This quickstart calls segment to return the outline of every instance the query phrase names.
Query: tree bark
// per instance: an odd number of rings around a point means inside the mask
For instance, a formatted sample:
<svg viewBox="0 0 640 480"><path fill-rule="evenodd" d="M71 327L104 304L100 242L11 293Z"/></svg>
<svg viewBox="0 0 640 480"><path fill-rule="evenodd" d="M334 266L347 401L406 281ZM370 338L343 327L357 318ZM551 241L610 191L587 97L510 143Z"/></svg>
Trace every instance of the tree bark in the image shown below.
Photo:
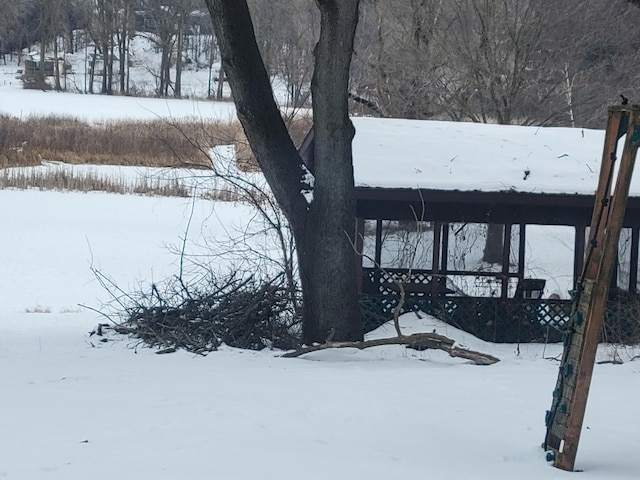
<svg viewBox="0 0 640 480"><path fill-rule="evenodd" d="M290 222L296 243L304 301L303 320L303 339L305 343L323 342L330 336L337 341L358 340L362 338L362 324L356 284L355 253L351 243L355 229L355 204L351 147L354 130L348 116L348 92L349 70L358 15L358 0L316 1L321 13L321 35L315 51L315 71L312 83L314 115L315 149L315 166L313 187L305 181L307 171L291 139L274 98L268 75L257 45L250 13L245 0L206 0L220 46L223 67L233 94L238 116L253 151L276 199ZM313 198L309 203L301 191L313 189Z"/></svg>
<svg viewBox="0 0 640 480"><path fill-rule="evenodd" d="M487 227L487 236L483 256L483 261L494 264L502 264L503 259L504 237L504 225L489 223Z"/></svg>
<svg viewBox="0 0 640 480"><path fill-rule="evenodd" d="M315 49L315 67L311 85L315 144L314 158L315 176L314 197L309 209L309 221L313 234L307 237L303 248L299 245L302 282L311 293L305 297L304 309L305 315L312 316L317 311L327 311L330 315L322 315L317 322L303 323L303 336L306 342L326 339L328 334L333 334L335 339L344 338L361 338L362 334L355 267L356 262L355 249L355 199L352 154L352 141L355 131L348 115L349 72L358 13L359 2L355 0L316 0L321 14L320 36ZM312 284L322 288L309 288ZM333 314L340 320L332 319Z"/></svg>

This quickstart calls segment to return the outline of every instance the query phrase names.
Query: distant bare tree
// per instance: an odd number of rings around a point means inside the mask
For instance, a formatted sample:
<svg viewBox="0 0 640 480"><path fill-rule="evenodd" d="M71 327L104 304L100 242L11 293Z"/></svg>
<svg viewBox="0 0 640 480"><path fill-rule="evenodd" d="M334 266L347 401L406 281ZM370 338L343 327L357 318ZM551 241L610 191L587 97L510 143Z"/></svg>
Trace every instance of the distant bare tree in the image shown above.
<svg viewBox="0 0 640 480"><path fill-rule="evenodd" d="M20 48L21 43L24 39L22 36L28 20L28 15L33 9L35 1L31 0L15 0L17 1L2 0L0 3L0 8L3 12L0 16L0 56L4 61L4 55Z"/></svg>
<svg viewBox="0 0 640 480"><path fill-rule="evenodd" d="M364 1L351 83L352 96L364 107L363 113L410 118L439 118L505 123L602 127L602 112L606 105L618 101L620 92L631 98L639 83L635 66L640 60L640 31L636 27L640 18L640 10L629 5L628 0L599 1L595 0L560 0L553 2L538 0L398 0L392 3Z"/></svg>
<svg viewBox="0 0 640 480"><path fill-rule="evenodd" d="M132 38L135 34L135 20L134 3L125 0L121 0L119 7L116 13L115 32L116 41L118 48L119 72L118 71L119 83L119 88L120 92L129 93L129 79L128 74L129 60L129 46Z"/></svg>
<svg viewBox="0 0 640 480"><path fill-rule="evenodd" d="M364 108L364 113L409 118L426 118L437 116L440 112L436 102L437 92L436 85L437 73L443 62L440 47L435 40L437 31L444 28L441 24L443 19L442 10L448 4L442 0L399 0L395 2L363 2L361 25L358 33L357 54L354 58L353 75L351 85L352 98Z"/></svg>
<svg viewBox="0 0 640 480"><path fill-rule="evenodd" d="M632 99L636 96L640 82L640 32L637 27L640 21L640 10L631 6L627 0L613 0L606 2L595 0L560 0L548 4L548 33L545 37L545 50L553 53L552 67L564 77L563 100L567 108L563 124L596 128L602 128L607 105L619 102L621 93ZM578 19L575 12L581 12Z"/></svg>
<svg viewBox="0 0 640 480"><path fill-rule="evenodd" d="M494 122L505 124L551 123L552 119L539 118L538 111L543 103L556 101L562 80L549 75L542 50L543 46L545 2L538 0L456 0L450 4L447 14L447 30L439 33L439 41L446 54L446 65L442 70L441 91L442 99L450 117L456 120L467 118L479 122Z"/></svg>
<svg viewBox="0 0 640 480"><path fill-rule="evenodd" d="M177 12L177 7L172 4L166 4L151 0L145 0L143 3L145 8L145 12L151 21L153 34L147 36L156 46L161 55L158 78L157 96L169 96L169 90L172 85L170 69L173 58L175 45L177 38L177 30L176 26Z"/></svg>
<svg viewBox="0 0 640 480"><path fill-rule="evenodd" d="M268 2L254 0L250 2L250 7L255 19L255 28L260 50L265 60L265 64L271 76L278 76L286 85L288 93L288 102L290 107L299 107L309 100L310 92L309 88L313 71L313 49L319 35L317 10L312 3L304 0L275 0Z"/></svg>

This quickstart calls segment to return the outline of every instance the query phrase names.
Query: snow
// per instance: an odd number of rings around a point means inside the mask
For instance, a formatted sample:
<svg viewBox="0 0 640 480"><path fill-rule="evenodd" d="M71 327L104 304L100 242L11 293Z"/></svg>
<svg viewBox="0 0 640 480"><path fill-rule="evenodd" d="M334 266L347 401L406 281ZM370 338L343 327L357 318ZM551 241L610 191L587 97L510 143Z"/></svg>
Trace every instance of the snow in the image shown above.
<svg viewBox="0 0 640 480"><path fill-rule="evenodd" d="M540 193L593 194L596 190L603 147L604 131L575 128L509 126L474 123L395 119L353 118L356 131L353 146L355 185L386 188L412 188L454 190L505 191ZM636 177L632 183L630 195L640 197L640 180Z"/></svg>
<svg viewBox="0 0 640 480"><path fill-rule="evenodd" d="M302 163L300 166L303 172L303 175L301 179L302 188L301 193L305 199L306 203L310 205L313 201L314 197L314 193L313 189L315 182L315 178L311 172L307 169L306 165Z"/></svg>
<svg viewBox="0 0 640 480"><path fill-rule="evenodd" d="M0 87L0 113L22 118L47 115L70 116L97 123L125 117L132 120L148 120L184 118L198 119L205 118L227 121L235 119L235 108L232 102L215 102L200 100L187 100L95 95L83 95L65 92L29 90Z"/></svg>
<svg viewBox="0 0 640 480"><path fill-rule="evenodd" d="M182 352L160 356L122 336L104 344L88 334L103 317L80 304L98 309L108 297L89 270L93 264L128 290L177 273L179 250L186 233L189 249L223 242L235 224L240 228L253 216L245 207L202 199L161 198L114 194L2 190L0 200L0 358L0 478L37 479L187 478L192 479L355 479L424 478L513 480L568 479L573 475L548 466L542 448L545 409L550 408L561 345L496 345L484 342L428 316L418 320L412 313L402 318L405 333L436 330L464 346L500 357L500 363L482 368L438 351L419 352L395 346L358 350L321 351L298 359L284 359L278 351L251 352L228 348L201 358ZM503 127L404 121L356 119L357 182L382 186L443 186L450 177L459 188L528 188L535 183L544 191L587 192L600 158L602 132ZM640 438L640 366L636 349L601 345L598 359L621 355L624 365L597 364L576 464L586 480L629 480L638 478ZM147 113L141 99L31 92L0 87L0 112L15 115L54 112L96 120ZM175 103L158 100L150 117L169 110L171 115L214 115L218 104L205 111L189 100ZM546 268L551 274L567 253L545 243ZM401 133L413 135L413 141L383 143ZM370 333L371 337L394 335L391 325ZM531 170L528 180L518 180L525 166ZM438 161L425 167L426 151ZM363 169L364 153L369 155L370 168ZM558 168L546 171L542 161ZM377 164L374 153L387 162ZM409 147L414 140L424 148Z"/></svg>

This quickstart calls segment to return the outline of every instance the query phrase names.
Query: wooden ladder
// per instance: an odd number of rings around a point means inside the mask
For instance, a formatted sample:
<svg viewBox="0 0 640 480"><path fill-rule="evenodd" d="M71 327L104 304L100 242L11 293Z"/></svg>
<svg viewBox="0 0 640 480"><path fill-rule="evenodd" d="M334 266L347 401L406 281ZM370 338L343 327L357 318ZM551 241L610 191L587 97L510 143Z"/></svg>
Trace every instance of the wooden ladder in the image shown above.
<svg viewBox="0 0 640 480"><path fill-rule="evenodd" d="M571 317L565 336L563 353L551 409L547 411L546 422L547 430L543 448L548 451L548 458L557 468L572 471L574 467L598 345L601 335L611 279L616 262L618 242L623 222L637 150L640 143L640 105L609 107L602 162L589 234L590 240L586 250L584 269L575 291ZM619 166L616 175L617 147L620 139L626 135Z"/></svg>

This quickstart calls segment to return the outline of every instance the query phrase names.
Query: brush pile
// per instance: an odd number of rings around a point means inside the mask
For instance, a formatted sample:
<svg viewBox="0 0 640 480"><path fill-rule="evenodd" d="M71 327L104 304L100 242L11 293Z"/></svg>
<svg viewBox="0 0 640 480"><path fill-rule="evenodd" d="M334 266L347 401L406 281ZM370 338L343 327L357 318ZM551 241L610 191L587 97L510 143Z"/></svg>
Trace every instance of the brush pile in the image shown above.
<svg viewBox="0 0 640 480"><path fill-rule="evenodd" d="M161 294L155 285L151 285L151 292L127 307L125 319L112 328L117 333L134 336L147 346L160 348L162 353L183 349L192 353L203 354L216 350L222 345L255 350L266 348L291 349L299 345L299 319L293 311L289 293L278 280L258 283L251 279L240 280L232 278L206 292L192 293L185 287L169 295Z"/></svg>

